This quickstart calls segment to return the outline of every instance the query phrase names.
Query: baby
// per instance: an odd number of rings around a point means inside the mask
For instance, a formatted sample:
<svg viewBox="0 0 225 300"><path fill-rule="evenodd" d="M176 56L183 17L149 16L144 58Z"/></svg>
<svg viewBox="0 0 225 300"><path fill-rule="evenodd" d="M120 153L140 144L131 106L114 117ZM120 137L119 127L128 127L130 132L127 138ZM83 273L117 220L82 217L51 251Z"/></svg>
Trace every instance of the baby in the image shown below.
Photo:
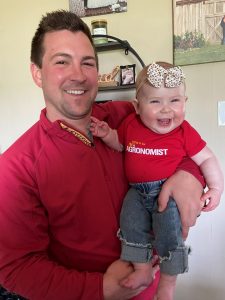
<svg viewBox="0 0 225 300"><path fill-rule="evenodd" d="M187 99L185 91L185 77L181 68L164 62L157 62L144 67L137 77L136 86L136 99L133 103L136 111L125 119L117 131L110 128L107 123L93 118L90 129L94 136L98 136L110 147L119 151L125 151L125 171L131 187L126 196L122 208L120 220L120 228L118 235L122 244L121 259L132 262L135 271L120 283L127 287L136 288L142 285L148 285L153 280L151 262L153 247L159 256L161 274L156 299L163 300L172 300L174 296L177 275L188 271L189 248L184 244L179 213L175 201L170 197L166 211L158 213L157 199L163 184L175 171L179 164L185 156L189 156L200 168L206 180L208 190L200 199L207 202L203 210L208 211L215 209L219 203L223 188L223 174L215 156L194 128L185 120L185 106Z"/></svg>

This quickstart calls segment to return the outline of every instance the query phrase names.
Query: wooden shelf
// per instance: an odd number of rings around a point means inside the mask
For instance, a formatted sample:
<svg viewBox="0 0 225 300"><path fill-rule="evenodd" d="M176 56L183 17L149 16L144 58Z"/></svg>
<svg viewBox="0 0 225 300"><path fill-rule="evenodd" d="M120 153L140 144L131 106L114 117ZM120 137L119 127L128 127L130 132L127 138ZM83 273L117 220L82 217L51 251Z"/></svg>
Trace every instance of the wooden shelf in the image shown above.
<svg viewBox="0 0 225 300"><path fill-rule="evenodd" d="M119 39L119 38L113 36L107 35L103 35L99 34L101 35L92 35L93 41L95 37L96 38L100 38L103 37L108 39L108 43L96 43L95 46L97 52L100 52L114 50L120 50L120 49L124 50L126 56L127 55L128 55L130 51L136 58L143 68L145 65L143 61L138 54L131 46L128 41ZM98 90L99 92L118 91L124 90L135 89L135 84L131 84L133 85L113 86L99 87Z"/></svg>
<svg viewBox="0 0 225 300"><path fill-rule="evenodd" d="M120 42L108 41L107 43L95 44L95 47L98 52L108 51L110 50L127 49L129 48L129 43L127 41L123 41L123 44L119 43Z"/></svg>
<svg viewBox="0 0 225 300"><path fill-rule="evenodd" d="M135 84L131 84L133 85L116 86L103 87L99 87L98 90L100 91L105 91L118 90L133 89L135 88Z"/></svg>

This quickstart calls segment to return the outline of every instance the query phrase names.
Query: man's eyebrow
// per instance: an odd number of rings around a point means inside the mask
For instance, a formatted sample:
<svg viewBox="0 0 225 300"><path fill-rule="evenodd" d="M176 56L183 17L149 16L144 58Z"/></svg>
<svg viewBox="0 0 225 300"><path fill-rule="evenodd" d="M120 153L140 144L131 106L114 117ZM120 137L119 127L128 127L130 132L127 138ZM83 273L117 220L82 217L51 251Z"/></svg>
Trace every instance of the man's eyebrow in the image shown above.
<svg viewBox="0 0 225 300"><path fill-rule="evenodd" d="M88 59L96 60L95 56L85 56L84 55L83 60L90 60Z"/></svg>
<svg viewBox="0 0 225 300"><path fill-rule="evenodd" d="M53 60L55 57L60 57L71 58L73 57L69 54L62 52L57 52L59 53L55 53L52 57ZM83 57L82 56L82 60L92 60L96 61L96 60L95 56L88 55Z"/></svg>
<svg viewBox="0 0 225 300"><path fill-rule="evenodd" d="M50 58L53 59L56 57L58 57L61 56L59 57L71 58L71 55L68 54L63 52L60 52L56 53Z"/></svg>

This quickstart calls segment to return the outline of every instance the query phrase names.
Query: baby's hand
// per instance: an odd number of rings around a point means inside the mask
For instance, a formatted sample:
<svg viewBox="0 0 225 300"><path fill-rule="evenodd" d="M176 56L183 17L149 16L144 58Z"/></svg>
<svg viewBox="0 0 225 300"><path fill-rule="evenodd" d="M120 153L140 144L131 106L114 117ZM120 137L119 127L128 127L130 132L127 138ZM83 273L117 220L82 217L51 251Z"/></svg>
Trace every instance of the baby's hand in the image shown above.
<svg viewBox="0 0 225 300"><path fill-rule="evenodd" d="M202 195L201 200L203 203L204 201L204 207L203 205L202 211L209 211L213 210L219 205L220 201L221 195L220 191L214 188L210 188L207 192Z"/></svg>
<svg viewBox="0 0 225 300"><path fill-rule="evenodd" d="M91 121L90 128L89 128L93 135L97 137L103 138L110 133L110 128L106 122L98 120L98 119L92 116L91 117Z"/></svg>

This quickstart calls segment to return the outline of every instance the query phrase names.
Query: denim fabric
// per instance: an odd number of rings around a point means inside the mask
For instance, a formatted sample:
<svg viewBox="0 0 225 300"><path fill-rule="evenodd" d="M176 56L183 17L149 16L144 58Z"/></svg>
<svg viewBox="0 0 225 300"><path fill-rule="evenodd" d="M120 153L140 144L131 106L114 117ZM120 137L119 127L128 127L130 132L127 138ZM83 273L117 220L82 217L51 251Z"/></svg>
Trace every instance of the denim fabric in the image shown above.
<svg viewBox="0 0 225 300"><path fill-rule="evenodd" d="M188 268L188 258L189 248L185 246L182 237L180 217L175 201L171 198L170 199L166 210L160 213L158 211L158 205L157 200L161 187L165 180L144 183L132 184L125 198L122 209L120 219L120 228L118 235L122 243L121 259L129 261L142 263L150 260L152 256L152 249L155 248L160 258L160 268L163 273L174 275L186 272Z"/></svg>

